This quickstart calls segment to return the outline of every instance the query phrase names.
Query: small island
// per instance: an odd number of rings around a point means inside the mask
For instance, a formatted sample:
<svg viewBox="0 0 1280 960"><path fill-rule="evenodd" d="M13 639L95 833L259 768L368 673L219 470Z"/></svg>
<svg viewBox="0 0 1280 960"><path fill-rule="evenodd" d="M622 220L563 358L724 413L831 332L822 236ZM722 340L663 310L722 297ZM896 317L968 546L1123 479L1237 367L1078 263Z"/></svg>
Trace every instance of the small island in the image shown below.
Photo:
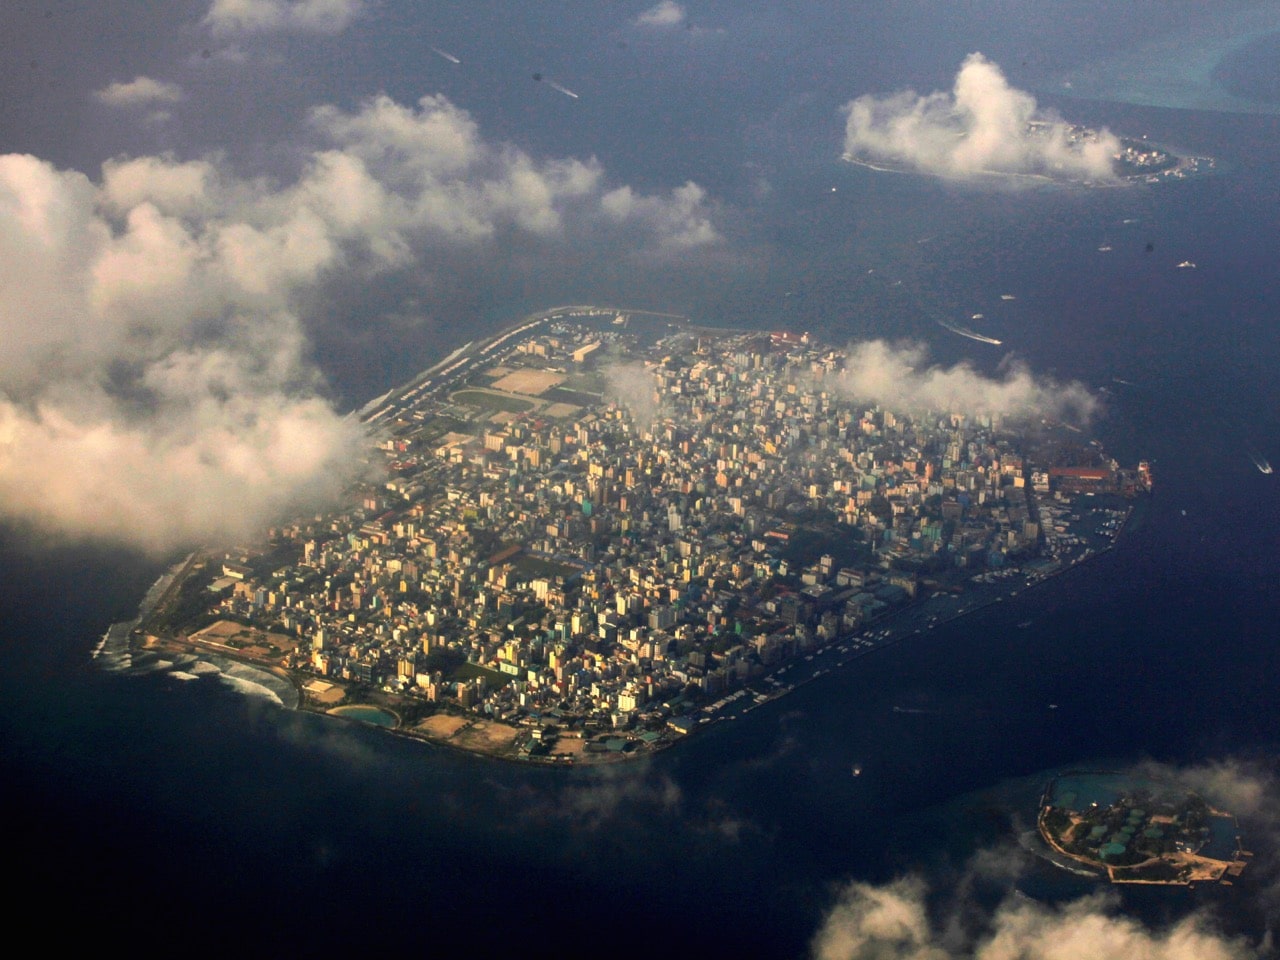
<svg viewBox="0 0 1280 960"><path fill-rule="evenodd" d="M1110 772L1070 772L1053 779L1044 790L1038 818L1039 834L1057 855L1105 874L1110 882L1183 885L1208 882L1227 884L1242 872L1251 854L1241 848L1237 821L1231 813L1213 807L1206 799L1167 783Z"/></svg>
<svg viewBox="0 0 1280 960"><path fill-rule="evenodd" d="M1218 169L1214 157L1181 155L1170 148L1152 143L1145 137L1119 137L1116 150L1111 157L1111 176L1088 178L1076 170L1062 169L1048 164L1032 165L1024 169L986 169L969 174L976 177L1047 183L1072 183L1083 186L1120 186L1145 183L1152 184L1203 176ZM1086 145L1098 144L1103 134L1097 130L1080 125L1031 120L1026 127L1026 142L1031 145L1061 141L1070 151L1081 152ZM860 151L843 153L842 160L880 172L910 173L940 175L899 158Z"/></svg>

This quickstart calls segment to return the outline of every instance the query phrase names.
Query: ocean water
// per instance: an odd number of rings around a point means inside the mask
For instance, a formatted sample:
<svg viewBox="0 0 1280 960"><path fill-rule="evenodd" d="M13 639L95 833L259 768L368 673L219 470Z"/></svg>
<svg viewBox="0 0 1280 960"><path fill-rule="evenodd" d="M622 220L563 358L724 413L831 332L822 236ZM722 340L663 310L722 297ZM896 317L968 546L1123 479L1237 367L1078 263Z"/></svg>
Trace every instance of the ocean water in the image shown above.
<svg viewBox="0 0 1280 960"><path fill-rule="evenodd" d="M12 862L22 876L16 908L56 903L74 912L75 927L46 932L52 943L92 935L144 948L193 943L254 953L462 944L534 955L628 952L614 946L801 957L843 884L921 874L943 890L979 851L995 850L1018 867L1020 891L1041 900L1077 897L1096 888L1019 847L1046 779L1063 768L1155 761L1181 766L1228 758L1268 764L1279 742L1276 567L1280 488L1248 459L1252 448L1280 463L1278 235L1276 119L1081 101L1090 119L1223 160L1222 175L1150 189L995 193L852 168L828 157L776 172L761 217L772 232L768 266L726 287L673 286L670 305L703 321L809 330L837 342L873 337L923 341L939 363L967 362L996 376L1013 354L1036 370L1105 390L1105 410L1091 429L1122 463L1152 459L1157 489L1144 521L1104 557L923 637L865 658L733 723L723 723L644 763L570 772L500 763L399 740L362 725L286 711L212 677L105 673L88 656L108 623L127 617L166 564L128 554L32 547L13 532L1 541L0 757ZM1209 905L1229 931L1260 937L1262 866L1229 890L1123 892L1123 907L1154 924ZM935 322L978 312L1000 351L949 334ZM515 297L483 306L496 325L537 304ZM562 291L562 301L632 292L620 281ZM341 386L353 398L382 391L383 368ZM783 155L797 146L760 136L762 157ZM1257 857L1275 857L1257 824Z"/></svg>
<svg viewBox="0 0 1280 960"><path fill-rule="evenodd" d="M1273 114L1280 110L1277 94L1276 42L1280 27L1280 15L1270 3L1224 12L1192 27L1175 26L1162 37L1073 68L1044 86L1061 95L1182 109L1213 110L1250 114Z"/></svg>

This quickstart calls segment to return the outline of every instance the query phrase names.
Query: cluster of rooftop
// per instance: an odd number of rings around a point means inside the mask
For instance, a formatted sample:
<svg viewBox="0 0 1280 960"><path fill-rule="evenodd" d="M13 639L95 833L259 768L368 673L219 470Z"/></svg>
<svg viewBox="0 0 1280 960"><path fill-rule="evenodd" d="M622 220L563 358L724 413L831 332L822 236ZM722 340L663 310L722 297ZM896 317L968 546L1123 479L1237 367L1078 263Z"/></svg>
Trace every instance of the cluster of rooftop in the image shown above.
<svg viewBox="0 0 1280 960"><path fill-rule="evenodd" d="M1050 493L1050 463L1032 469L1022 449L1024 434L996 419L945 412L895 412L847 397L840 387L843 353L802 338L763 334L704 336L687 330L642 347L619 328L596 330L562 318L486 358L463 383L419 394L383 420L384 479L364 486L348 509L274 531L290 561L280 566L226 562L211 616L235 616L297 638L285 667L396 694L421 711L458 710L528 727L524 753L553 751L551 730L622 731L638 746L685 733L696 705L765 674L787 659L852 633L932 592L959 591L966 578L1035 556L1044 542L1034 488ZM1106 492L1146 483L1111 462L1065 478Z"/></svg>

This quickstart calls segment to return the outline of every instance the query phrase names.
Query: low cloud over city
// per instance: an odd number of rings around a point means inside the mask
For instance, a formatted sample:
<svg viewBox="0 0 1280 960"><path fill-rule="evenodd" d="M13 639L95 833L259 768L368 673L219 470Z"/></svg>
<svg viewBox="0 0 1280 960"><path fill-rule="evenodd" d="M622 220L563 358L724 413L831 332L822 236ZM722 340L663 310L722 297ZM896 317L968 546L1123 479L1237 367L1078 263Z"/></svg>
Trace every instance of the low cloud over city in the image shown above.
<svg viewBox="0 0 1280 960"><path fill-rule="evenodd" d="M1066 122L1039 110L1033 96L1011 86L998 65L976 52L964 59L951 90L919 95L910 89L884 96L867 94L846 104L845 155L870 162L883 162L942 177L964 179L990 173L1013 174L1041 174L1059 177L1105 179L1114 178L1114 156L1120 151L1119 139L1105 130L1090 140L1071 140Z"/></svg>
<svg viewBox="0 0 1280 960"><path fill-rule="evenodd" d="M947 368L929 364L925 349L917 344L891 344L879 339L850 345L845 369L836 377L837 388L850 397L899 409L927 409L964 413L970 416L1000 416L1017 420L1046 418L1077 424L1086 423L1098 412L1098 400L1085 386L1077 382L1060 383L1049 377L1035 375L1020 361L1006 361L997 377L985 376L964 362Z"/></svg>

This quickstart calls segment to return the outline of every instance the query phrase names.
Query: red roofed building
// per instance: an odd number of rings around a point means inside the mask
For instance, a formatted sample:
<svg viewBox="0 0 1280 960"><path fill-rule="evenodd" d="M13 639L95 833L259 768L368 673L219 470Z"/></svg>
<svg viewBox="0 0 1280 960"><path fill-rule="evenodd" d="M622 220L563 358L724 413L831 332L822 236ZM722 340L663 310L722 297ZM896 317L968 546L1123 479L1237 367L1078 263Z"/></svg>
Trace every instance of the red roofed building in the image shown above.
<svg viewBox="0 0 1280 960"><path fill-rule="evenodd" d="M1052 489L1068 493L1111 492L1116 491L1116 474L1113 469L1106 467L1069 467L1061 466L1048 469Z"/></svg>

